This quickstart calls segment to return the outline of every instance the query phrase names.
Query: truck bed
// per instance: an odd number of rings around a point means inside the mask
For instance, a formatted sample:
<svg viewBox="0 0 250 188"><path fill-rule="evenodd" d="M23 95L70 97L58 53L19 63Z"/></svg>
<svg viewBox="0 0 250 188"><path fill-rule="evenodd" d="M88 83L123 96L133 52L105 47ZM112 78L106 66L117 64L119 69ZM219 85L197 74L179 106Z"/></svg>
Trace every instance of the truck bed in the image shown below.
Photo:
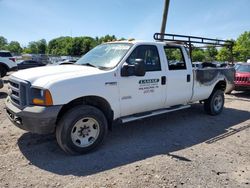
<svg viewBox="0 0 250 188"><path fill-rule="evenodd" d="M226 82L226 86L225 93L227 93L233 90L234 86L234 82L235 70L233 67L222 67L218 68L210 67L207 67L203 68L193 69L194 81L194 94L192 98L192 101L196 101L201 99L203 98L207 98L211 93L207 92L212 89L211 88L212 86L213 88L218 81L219 80L225 80Z"/></svg>

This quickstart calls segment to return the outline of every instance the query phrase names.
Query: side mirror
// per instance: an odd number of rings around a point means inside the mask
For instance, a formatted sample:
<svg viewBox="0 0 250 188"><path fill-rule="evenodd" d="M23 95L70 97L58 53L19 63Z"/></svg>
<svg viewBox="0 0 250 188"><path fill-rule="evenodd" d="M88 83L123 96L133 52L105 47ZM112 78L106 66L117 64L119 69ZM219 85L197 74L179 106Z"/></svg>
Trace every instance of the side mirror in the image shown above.
<svg viewBox="0 0 250 188"><path fill-rule="evenodd" d="M132 76L144 76L145 74L145 72L144 63L142 59L137 59L136 58L135 63L136 64L130 65L126 63L123 66L121 70L121 76L125 77Z"/></svg>
<svg viewBox="0 0 250 188"><path fill-rule="evenodd" d="M143 59L136 59L135 62L136 62L134 66L135 66L135 76L145 76L146 71L145 73L145 67Z"/></svg>

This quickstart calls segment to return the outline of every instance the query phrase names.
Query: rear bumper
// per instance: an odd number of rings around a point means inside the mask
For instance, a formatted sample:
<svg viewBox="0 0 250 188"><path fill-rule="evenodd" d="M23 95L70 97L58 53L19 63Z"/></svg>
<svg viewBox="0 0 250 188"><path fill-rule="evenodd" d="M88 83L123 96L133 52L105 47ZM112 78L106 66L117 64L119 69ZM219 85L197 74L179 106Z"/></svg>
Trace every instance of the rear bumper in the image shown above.
<svg viewBox="0 0 250 188"><path fill-rule="evenodd" d="M17 71L18 69L18 67L16 66L11 68L10 67L9 71Z"/></svg>
<svg viewBox="0 0 250 188"><path fill-rule="evenodd" d="M42 134L52 133L55 131L56 123L57 116L62 106L53 106L49 107L35 106L30 106L26 107L22 110L13 105L7 98L6 103L5 101L7 115L11 122L16 126L24 130L35 133Z"/></svg>

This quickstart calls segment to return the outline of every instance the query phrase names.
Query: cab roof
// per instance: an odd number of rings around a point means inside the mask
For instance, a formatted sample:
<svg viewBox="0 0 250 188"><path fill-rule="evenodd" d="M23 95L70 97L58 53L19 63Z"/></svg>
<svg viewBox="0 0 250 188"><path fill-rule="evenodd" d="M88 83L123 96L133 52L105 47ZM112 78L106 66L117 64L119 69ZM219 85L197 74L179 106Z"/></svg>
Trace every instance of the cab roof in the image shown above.
<svg viewBox="0 0 250 188"><path fill-rule="evenodd" d="M142 44L155 45L172 45L181 46L185 45L183 43L171 42L154 41L153 41L137 40L120 40L116 41L106 42L107 43L124 43L135 44L139 44L144 45Z"/></svg>

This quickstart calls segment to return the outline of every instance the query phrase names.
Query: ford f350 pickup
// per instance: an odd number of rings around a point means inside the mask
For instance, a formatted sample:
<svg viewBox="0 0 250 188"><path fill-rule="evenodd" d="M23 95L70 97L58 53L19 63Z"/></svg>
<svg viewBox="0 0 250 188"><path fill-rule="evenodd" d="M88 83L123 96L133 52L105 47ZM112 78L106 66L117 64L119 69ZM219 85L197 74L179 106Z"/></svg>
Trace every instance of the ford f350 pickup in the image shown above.
<svg viewBox="0 0 250 188"><path fill-rule="evenodd" d="M6 100L6 109L8 117L17 127L31 132L43 134L50 133L55 133L59 146L66 152L72 154L81 154L86 153L95 148L103 141L107 132L115 121L123 123L160 114L188 108L192 103L199 101L204 104L205 111L211 115L216 115L222 112L224 104L224 94L233 88L235 70L231 68L192 68L192 63L188 52L184 45L169 42L120 41L101 44L90 51L72 65L48 66L19 71L11 75L9 79L9 94Z"/></svg>

